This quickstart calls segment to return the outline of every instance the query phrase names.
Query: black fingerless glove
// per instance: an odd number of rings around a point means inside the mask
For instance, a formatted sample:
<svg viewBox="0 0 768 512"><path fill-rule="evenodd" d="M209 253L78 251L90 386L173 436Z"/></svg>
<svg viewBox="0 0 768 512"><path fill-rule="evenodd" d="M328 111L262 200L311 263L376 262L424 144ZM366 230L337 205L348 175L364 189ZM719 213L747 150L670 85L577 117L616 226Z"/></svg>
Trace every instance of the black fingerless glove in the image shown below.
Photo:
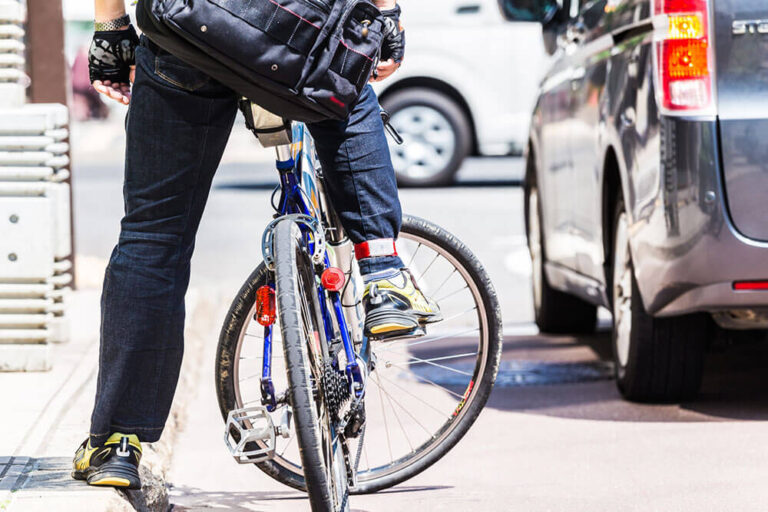
<svg viewBox="0 0 768 512"><path fill-rule="evenodd" d="M384 39L382 45L381 60L385 61L391 58L397 63L403 62L405 51L405 33L400 21L401 9L399 5L392 9L381 11L384 17L385 31Z"/></svg>
<svg viewBox="0 0 768 512"><path fill-rule="evenodd" d="M135 62L135 49L140 42L133 26L129 26L127 30L103 31L95 31L89 51L89 73L91 82L98 80L103 81L108 80L114 83L129 83L130 68Z"/></svg>

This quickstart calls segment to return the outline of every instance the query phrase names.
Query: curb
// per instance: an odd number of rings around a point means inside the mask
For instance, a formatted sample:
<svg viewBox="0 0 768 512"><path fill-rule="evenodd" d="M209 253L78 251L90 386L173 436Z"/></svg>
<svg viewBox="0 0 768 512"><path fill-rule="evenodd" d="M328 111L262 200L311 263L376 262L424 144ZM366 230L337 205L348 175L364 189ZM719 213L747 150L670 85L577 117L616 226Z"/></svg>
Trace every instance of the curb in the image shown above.
<svg viewBox="0 0 768 512"><path fill-rule="evenodd" d="M161 440L144 446L144 455L140 469L143 485L140 490L126 491L88 486L71 478L72 454L88 430L88 417L93 404L93 396L98 368L98 327L94 322L94 315L98 318L99 294L92 286L76 293L77 307L73 308L78 342L57 347L61 363L53 372L45 375L29 374L19 376L27 386L35 386L45 377L52 394L35 395L40 398L40 416L25 431L15 434L12 427L8 434L20 437L10 451L0 455L0 512L64 510L166 512L170 507L166 475L170 465L174 442L185 424L188 405L194 397L194 385L200 374L204 346L215 336L219 308L217 303L209 298L217 295L193 288L187 294L187 325L185 331L185 352L180 379L171 413ZM51 378L55 380L56 386L50 386Z"/></svg>
<svg viewBox="0 0 768 512"><path fill-rule="evenodd" d="M167 512L170 508L168 489L166 479L178 434L183 431L187 420L188 405L194 397L194 389L202 368L202 360L205 344L214 338L218 327L216 323L218 307L216 301L210 300L217 295L198 288L190 289L187 295L188 322L185 332L185 354L173 405L161 439L157 442L144 445L144 453L140 470L142 482L142 489L133 491L118 491L137 512Z"/></svg>

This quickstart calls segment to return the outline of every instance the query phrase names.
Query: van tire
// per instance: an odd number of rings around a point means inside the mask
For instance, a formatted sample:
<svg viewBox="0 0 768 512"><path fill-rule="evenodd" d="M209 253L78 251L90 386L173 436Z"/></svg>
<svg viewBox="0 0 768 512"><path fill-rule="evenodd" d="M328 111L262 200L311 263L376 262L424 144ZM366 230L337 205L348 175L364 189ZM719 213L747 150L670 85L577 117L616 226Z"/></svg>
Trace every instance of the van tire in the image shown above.
<svg viewBox="0 0 768 512"><path fill-rule="evenodd" d="M397 114L410 107L422 107L434 111L445 119L453 133L454 140L453 151L445 165L439 171L423 176L408 175L403 169L395 168L398 184L405 187L421 187L450 185L454 180L454 176L471 150L473 142L473 134L470 120L464 110L454 99L434 89L419 87L413 87L396 91L384 97L381 104L394 121L393 125L397 128ZM404 149L406 145L398 146L390 140L390 149L393 154Z"/></svg>
<svg viewBox="0 0 768 512"><path fill-rule="evenodd" d="M627 237L619 231L625 229L627 220L623 201L619 200L614 222L614 232L613 267L611 283L611 299L614 322L612 341L617 387L625 399L638 402L671 403L693 399L698 393L702 378L705 353L712 330L710 320L706 314L694 314L665 318L656 318L646 312L639 289L628 247L625 252L618 245L626 243ZM632 291L628 298L623 287ZM618 274L615 270L618 264L622 270ZM626 258L623 263L619 258Z"/></svg>

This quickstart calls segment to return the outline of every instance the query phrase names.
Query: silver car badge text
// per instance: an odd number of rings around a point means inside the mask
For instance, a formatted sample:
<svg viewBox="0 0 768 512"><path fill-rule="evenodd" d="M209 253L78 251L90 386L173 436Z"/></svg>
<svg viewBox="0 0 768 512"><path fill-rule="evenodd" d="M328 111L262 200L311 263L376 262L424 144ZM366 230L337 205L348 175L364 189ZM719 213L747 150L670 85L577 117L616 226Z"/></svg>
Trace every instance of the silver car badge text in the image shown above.
<svg viewBox="0 0 768 512"><path fill-rule="evenodd" d="M756 34L754 33L764 34L768 34L768 20L762 19L758 20L735 20L732 24L732 33L735 35Z"/></svg>

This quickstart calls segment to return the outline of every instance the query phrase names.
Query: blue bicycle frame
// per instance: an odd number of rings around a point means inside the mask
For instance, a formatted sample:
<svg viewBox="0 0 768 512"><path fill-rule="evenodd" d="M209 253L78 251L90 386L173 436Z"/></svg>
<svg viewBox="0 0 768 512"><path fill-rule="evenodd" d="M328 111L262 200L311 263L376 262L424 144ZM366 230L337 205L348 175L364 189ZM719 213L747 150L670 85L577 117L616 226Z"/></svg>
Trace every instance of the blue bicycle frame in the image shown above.
<svg viewBox="0 0 768 512"><path fill-rule="evenodd" d="M288 215L301 215L313 219L322 230L326 223L323 214L317 180L314 141L303 123L293 123L290 157L275 162L280 178L280 196L277 207L279 218ZM356 353L342 306L341 295L338 291L327 290L316 279L318 296L326 339L329 345L335 338L333 324L334 318L338 327L347 362L345 371L353 396L360 398L364 389L364 381L363 372L358 361L365 361ZM263 362L261 385L262 397L269 412L273 412L277 407L277 400L272 379L272 326L266 326L264 335ZM297 222L301 230L309 254L315 253L316 236L307 224ZM322 259L323 270L331 267L330 259L326 251ZM274 281L268 285L275 289Z"/></svg>

